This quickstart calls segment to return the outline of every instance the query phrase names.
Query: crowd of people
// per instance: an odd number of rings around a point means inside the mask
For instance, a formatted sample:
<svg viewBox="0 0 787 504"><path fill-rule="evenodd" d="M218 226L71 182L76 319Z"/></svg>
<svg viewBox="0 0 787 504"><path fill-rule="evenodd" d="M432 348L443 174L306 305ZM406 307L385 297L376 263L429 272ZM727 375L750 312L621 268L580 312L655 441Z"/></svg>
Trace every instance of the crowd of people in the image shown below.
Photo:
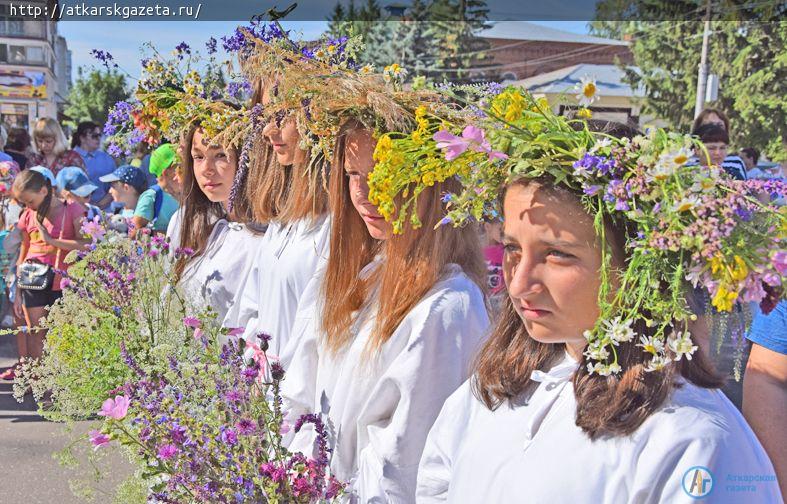
<svg viewBox="0 0 787 504"><path fill-rule="evenodd" d="M103 127L90 122L78 124L69 149L63 130L54 119L39 119L33 129L33 150L25 131L10 131L0 172L4 178L4 248L9 257L8 294L15 326L20 360L41 357L46 336L37 326L60 295L59 271L68 269L67 252L85 247L82 222L121 216L132 237L144 229L167 236L173 249L191 249L195 254L179 256L173 266L179 285L212 308L225 327L243 327L246 341L265 345L287 371L283 394L292 424L302 414L321 413L330 429L331 471L348 484L348 499L360 502L463 502L570 501L683 502L705 494L705 484L689 472L697 467L714 474L718 502L778 502L787 486L787 440L778 420L787 414L787 307L782 299L768 315L758 311L747 337L753 343L743 382L743 415L718 391L726 378L718 373L701 328L691 324L691 331L669 319L628 327L619 318L608 322L613 338L608 348L592 342L602 311L600 288L614 298L624 287L601 272L624 271L636 257L627 243L636 215L596 221L581 199L599 189L569 190L545 174L523 175L489 191L475 190L475 196L501 200L499 218L462 226L446 225L446 204L463 191L462 178L421 172L410 182L418 187L407 223L397 226L381 195L397 183L395 176L380 185L376 167L398 161L388 133L401 132L419 147L430 123L422 108L440 101L428 91L398 91L367 101L373 85L358 77L358 117L351 107L326 113L315 100L297 95L304 83L287 80L287 65L301 64L279 58L280 67L251 69L248 76L255 90L248 109L271 110L245 147L219 142L204 117L181 125L181 135L152 147L152 152L120 164L101 149ZM709 108L697 117L692 133L703 144L670 169L693 169L720 179L733 178L784 178L784 174L756 172L758 152L750 148L728 155L730 122L722 111ZM492 169L510 156L493 150L480 128L468 124L461 136L434 132L437 147L450 153L429 162L443 170L466 155ZM601 121L585 123L572 139L601 133L626 147L639 132ZM752 495L730 491L729 476L779 476L781 481L760 482ZM311 452L316 433L307 426L286 436L291 451ZM339 126L327 136L332 155L312 145L327 129L310 124L332 113ZM374 127L365 119L382 117L381 109L396 111L411 128ZM626 154L602 142L596 151L621 161ZM406 190L397 193L395 217L403 215ZM451 116L437 107L428 112L441 119ZM748 213L766 212L751 202ZM325 94L342 90L325 85ZM2 377L13 378L13 366Z"/></svg>

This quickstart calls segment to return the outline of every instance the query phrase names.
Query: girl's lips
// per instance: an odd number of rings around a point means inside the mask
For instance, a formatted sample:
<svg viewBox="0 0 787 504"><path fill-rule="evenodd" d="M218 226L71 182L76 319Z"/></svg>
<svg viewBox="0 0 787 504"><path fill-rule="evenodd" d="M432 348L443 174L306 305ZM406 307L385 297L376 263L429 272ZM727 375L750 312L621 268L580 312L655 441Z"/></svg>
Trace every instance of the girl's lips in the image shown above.
<svg viewBox="0 0 787 504"><path fill-rule="evenodd" d="M367 214L362 214L363 221L364 220L368 222L376 222L382 220L383 218L382 216L378 216Z"/></svg>
<svg viewBox="0 0 787 504"><path fill-rule="evenodd" d="M527 307L521 306L522 312L523 317L529 320L538 320L543 318L552 313L547 310L539 309L531 307Z"/></svg>

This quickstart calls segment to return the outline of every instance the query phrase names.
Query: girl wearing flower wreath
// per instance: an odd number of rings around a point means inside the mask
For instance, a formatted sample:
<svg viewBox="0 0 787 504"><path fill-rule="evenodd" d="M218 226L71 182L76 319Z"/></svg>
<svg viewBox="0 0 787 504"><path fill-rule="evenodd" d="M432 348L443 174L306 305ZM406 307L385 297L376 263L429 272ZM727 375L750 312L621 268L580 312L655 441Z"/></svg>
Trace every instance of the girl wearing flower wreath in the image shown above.
<svg viewBox="0 0 787 504"><path fill-rule="evenodd" d="M441 192L458 188L456 180L428 187L419 197L421 226L406 226L398 236L370 201L367 180L376 160L372 157L377 142L372 132L353 118L345 123L338 135L329 186L332 227L328 262L307 291L311 309L299 311L296 333L299 343L282 392L293 419L306 412L321 412L330 428L328 443L332 448L331 470L338 477L352 482L348 491L353 502L414 502L416 470L426 435L444 400L466 379L470 362L485 336L489 318L483 290L486 273L475 228L441 228L436 232L430 231L442 218ZM290 451L310 450L313 433L306 427L295 435Z"/></svg>
<svg viewBox="0 0 787 504"><path fill-rule="evenodd" d="M238 167L238 153L235 149L217 145L208 138L204 129L197 125L191 128L185 137L183 170L183 197L179 235L179 249L188 253L178 254L174 267L175 278L188 299L201 299L216 312L217 320L223 321L224 327L237 327L238 321L228 316L239 297L252 264L252 259L264 236L264 228L252 223L251 205L246 198L236 198L230 209L230 197L233 190L240 194L244 194L244 179L235 184Z"/></svg>
<svg viewBox="0 0 787 504"><path fill-rule="evenodd" d="M319 262L327 257L330 225L327 213L328 196L322 181L328 167L326 161L313 158L308 150L301 147L301 138L293 119L275 118L265 124L254 148L248 175L248 195L254 220L268 225L265 237L256 249L256 255L238 308L237 319L245 325L244 339L253 342L262 334L271 336L270 353L279 357L286 369L295 345L289 342L294 320L303 292L318 267ZM270 88L266 88L253 100L265 106L269 103Z"/></svg>
<svg viewBox="0 0 787 504"><path fill-rule="evenodd" d="M717 311L730 311L738 300L770 306L784 294L785 281L779 261L787 236L785 216L755 198L764 191L778 198L785 190L785 185L735 181L713 169L686 166L694 140L658 130L630 141L590 130L553 114L546 105L511 87L491 98L483 120L460 131L448 125L420 145L400 136L392 137L385 160L378 163L370 180L370 191L383 208L405 191L418 191L400 180L445 180L458 176L466 189L446 196L450 212L441 223L461 225L501 211L496 201L501 197L504 222L504 273L508 294L501 319L479 355L472 377L447 400L429 435L419 467L417 502L474 502L561 501L688 502L711 492L721 501L740 501L730 478L760 475L755 491L763 503L781 501L771 464L749 426L718 389L720 380L689 334L695 317L688 306L691 284L707 290Z"/></svg>

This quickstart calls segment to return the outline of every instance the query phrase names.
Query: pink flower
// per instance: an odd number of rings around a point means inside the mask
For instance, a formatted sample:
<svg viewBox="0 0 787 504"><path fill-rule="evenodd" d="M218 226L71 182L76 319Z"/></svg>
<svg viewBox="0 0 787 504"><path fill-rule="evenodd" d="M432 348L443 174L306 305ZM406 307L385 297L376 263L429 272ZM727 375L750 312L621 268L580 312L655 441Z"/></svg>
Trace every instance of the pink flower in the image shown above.
<svg viewBox="0 0 787 504"><path fill-rule="evenodd" d="M177 454L178 450L176 446L172 444L167 444L159 447L158 454L159 458L166 460L172 458Z"/></svg>
<svg viewBox="0 0 787 504"><path fill-rule="evenodd" d="M62 277L61 279L60 286L61 290L65 290L66 289L72 285L72 283L70 279L66 277Z"/></svg>
<svg viewBox="0 0 787 504"><path fill-rule="evenodd" d="M183 324L187 327L197 329L201 327L201 323L200 320L195 317L184 317L183 320Z"/></svg>
<svg viewBox="0 0 787 504"><path fill-rule="evenodd" d="M266 358L266 352L261 349L257 343L246 340L247 358L250 357L255 362L258 364L259 370L258 379L261 381L266 370L267 359ZM279 358L273 355L269 355L268 358L275 360ZM249 357L249 351L251 353Z"/></svg>
<svg viewBox="0 0 787 504"><path fill-rule="evenodd" d="M781 250L774 254L772 261L775 268L781 276L787 276L787 251Z"/></svg>
<svg viewBox="0 0 787 504"><path fill-rule="evenodd" d="M230 328L226 335L232 337L242 335L244 331L244 328L239 327L237 328Z"/></svg>
<svg viewBox="0 0 787 504"><path fill-rule="evenodd" d="M450 161L456 158L469 148L477 152L484 152L488 153L490 161L494 159L505 159L508 157L505 153L497 151L492 151L490 142L485 138L485 134L483 130L473 125L469 125L464 128L461 138L452 134L446 130L441 130L434 134L433 139L437 142L436 146L441 149L447 149L445 156L446 160Z"/></svg>
<svg viewBox="0 0 787 504"><path fill-rule="evenodd" d="M109 436L97 430L92 430L88 433L90 441L94 447L94 451L100 448L109 444L110 440Z"/></svg>
<svg viewBox="0 0 787 504"><path fill-rule="evenodd" d="M194 338L195 340L199 340L203 336L203 332L200 328L196 328L194 332Z"/></svg>
<svg viewBox="0 0 787 504"><path fill-rule="evenodd" d="M112 418L118 420L123 419L127 414L130 402L128 398L124 396L116 396L114 400L110 398L103 402L101 410L98 413L98 415Z"/></svg>
<svg viewBox="0 0 787 504"><path fill-rule="evenodd" d="M280 434L283 435L287 434L291 429L291 425L285 420L283 420L280 426Z"/></svg>
<svg viewBox="0 0 787 504"><path fill-rule="evenodd" d="M90 237L94 243L102 239L106 232L106 231L101 224L99 215L92 220L88 221L88 220L83 221L81 229L82 234Z"/></svg>
<svg viewBox="0 0 787 504"><path fill-rule="evenodd" d="M446 130L442 130L437 132L433 135L433 139L437 142L436 146L440 149L446 149L445 159L449 161L453 160L463 153L469 147L469 143L462 138L452 134Z"/></svg>

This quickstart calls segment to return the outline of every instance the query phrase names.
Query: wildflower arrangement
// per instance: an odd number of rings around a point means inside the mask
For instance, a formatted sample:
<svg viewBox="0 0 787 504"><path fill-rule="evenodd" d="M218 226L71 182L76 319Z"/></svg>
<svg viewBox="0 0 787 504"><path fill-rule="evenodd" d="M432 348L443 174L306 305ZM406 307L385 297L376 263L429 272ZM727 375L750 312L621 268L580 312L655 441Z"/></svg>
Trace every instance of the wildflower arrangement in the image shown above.
<svg viewBox="0 0 787 504"><path fill-rule="evenodd" d="M49 406L40 408L40 413L48 419L66 421L89 418L105 398L107 391L119 387L132 376L119 350L122 342L128 352L145 365L155 365L156 360L151 350L160 345L176 345L184 336L168 328L185 308L177 291L173 290L167 270L169 245L163 238L143 235L144 239L135 242L109 228L110 224L97 219L83 222L82 233L92 239L91 250L84 252L72 251L65 259L72 264L67 273L61 271L63 298L53 305L41 325L48 330L43 358L25 362L14 382L14 396L21 401L29 387L37 401L49 396ZM178 250L176 254L191 254L189 250ZM162 299L162 291L172 293Z"/></svg>
<svg viewBox="0 0 787 504"><path fill-rule="evenodd" d="M692 285L707 292L716 311L729 313L736 305L756 301L766 313L784 296L787 281L787 213L757 199L784 197L787 187L782 181L735 181L716 167L699 167L689 162L694 150L703 148L694 138L657 129L629 141L590 131L584 121L561 118L522 89L508 87L492 98L477 123L461 127L446 123L423 142L415 142L412 137L394 133L380 139L375 156L378 163L370 177L370 198L395 225L417 214L412 196L403 206L396 203L436 181L458 176L465 188L462 193L444 195L447 213L441 224L459 225L499 214L498 202L501 188L519 179L548 179L575 192L594 219L597 233L604 244L605 222L618 222L633 231L626 244L628 259L623 272L613 270L608 245L602 247L602 286L599 293L600 318L593 329L584 333L588 343L585 353L589 372L607 375L621 372L616 350L622 343L633 343L647 353L646 370L658 371L673 361L690 358L696 349L686 325L696 317L688 306L687 293ZM653 329L647 338L634 330L643 325ZM619 275L617 289L612 293L613 275Z"/></svg>
<svg viewBox="0 0 787 504"><path fill-rule="evenodd" d="M283 419L279 387L285 373L278 363L269 361L266 353L267 339L262 339L262 348L255 344L252 358L248 362L242 357L247 346L236 335L243 330L219 329L211 318L185 317L181 326L189 335L186 345L194 350L189 359L177 359L174 354L162 355L169 368L159 373L148 373L121 347L125 361L134 376L121 387L111 392L96 414L104 418L101 427L87 434L95 450L100 450L114 442L124 446L136 457L144 471L149 490L149 500L157 502L330 502L341 495L344 485L328 474L328 456L325 430L318 416L307 416L291 427ZM282 447L282 435L291 429L300 429L304 422L314 423L318 434L316 460L299 453L292 454Z"/></svg>
<svg viewBox="0 0 787 504"><path fill-rule="evenodd" d="M40 412L49 419L70 421L101 417L101 425L88 433L90 463L95 466L110 445L121 445L139 470L118 488L119 501L190 502L328 502L340 496L345 485L329 475L325 431L318 417L307 416L291 427L284 422L279 389L285 371L267 355L267 337L260 335L261 343L245 343L237 338L243 329L220 327L211 308L183 298L171 277L171 260L194 253L187 249L172 250L164 238L143 233L138 241L112 231L99 219L83 222L82 232L93 239L88 252L72 252L68 258L73 264L62 281L63 295L41 324L49 331L42 359L24 364L13 387L16 398L21 401L30 386L37 401L49 396L48 406L40 406ZM299 430L304 422L314 423L318 434L315 459L287 451L282 445L282 435L289 429ZM61 459L75 464L75 444L59 454ZM75 486L88 493L85 483Z"/></svg>
<svg viewBox="0 0 787 504"><path fill-rule="evenodd" d="M205 61L185 43L180 43L169 57L163 55L151 44L145 44L145 48L151 55L142 60L142 74L137 83L132 101L119 101L110 111L103 133L108 136L108 153L116 157L130 155L135 146L143 142L154 147L164 140L177 142L194 123L200 123L209 138L213 138L232 124L238 122L248 126L250 112L241 105L250 91L249 84L242 80L232 80L225 85L223 81L221 66L214 58L216 40L212 38L207 45L209 56ZM221 139L223 144L239 147L243 140L242 136Z"/></svg>

